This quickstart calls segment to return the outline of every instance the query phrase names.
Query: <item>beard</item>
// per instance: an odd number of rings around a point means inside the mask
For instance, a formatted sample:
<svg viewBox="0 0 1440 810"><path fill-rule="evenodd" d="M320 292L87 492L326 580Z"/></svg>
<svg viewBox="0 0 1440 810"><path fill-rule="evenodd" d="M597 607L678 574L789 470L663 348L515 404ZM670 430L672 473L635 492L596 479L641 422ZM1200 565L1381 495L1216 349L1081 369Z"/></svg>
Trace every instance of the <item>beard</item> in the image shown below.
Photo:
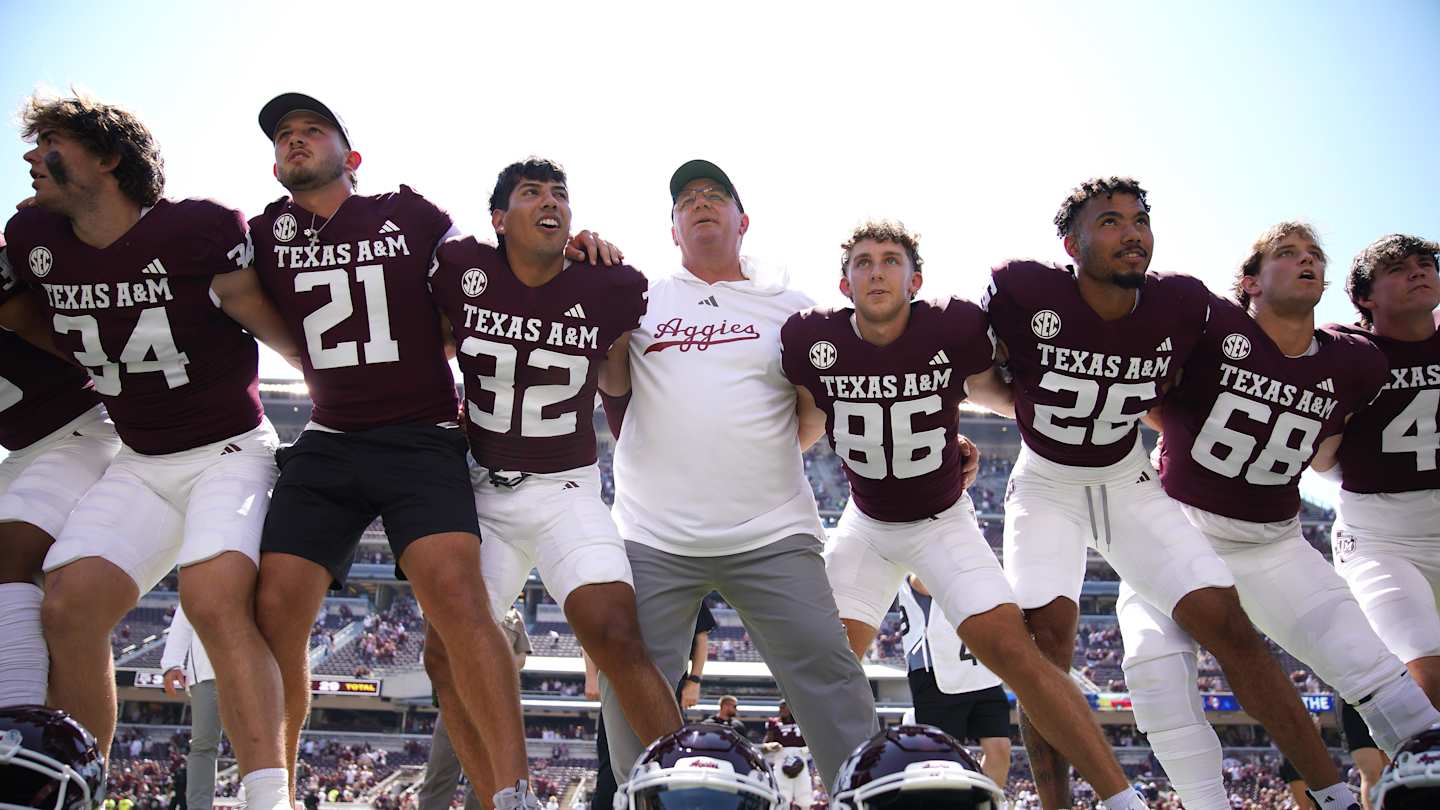
<svg viewBox="0 0 1440 810"><path fill-rule="evenodd" d="M1112 284L1123 289L1132 290L1138 290L1144 286L1146 278L1146 272L1142 271L1138 272L1116 272L1112 273L1110 280Z"/></svg>
<svg viewBox="0 0 1440 810"><path fill-rule="evenodd" d="M1144 286L1148 268L1148 261L1146 268L1137 271L1133 271L1117 262L1112 263L1112 255L1100 255L1089 247L1085 246L1082 256L1085 266L1093 268L1106 268L1110 270L1109 275L1105 280L1117 287L1128 290L1138 290Z"/></svg>
<svg viewBox="0 0 1440 810"><path fill-rule="evenodd" d="M344 174L346 169L343 159L337 155L330 160L313 167L299 167L292 169L282 169L279 173L279 182L291 192L311 190L322 187L338 179Z"/></svg>

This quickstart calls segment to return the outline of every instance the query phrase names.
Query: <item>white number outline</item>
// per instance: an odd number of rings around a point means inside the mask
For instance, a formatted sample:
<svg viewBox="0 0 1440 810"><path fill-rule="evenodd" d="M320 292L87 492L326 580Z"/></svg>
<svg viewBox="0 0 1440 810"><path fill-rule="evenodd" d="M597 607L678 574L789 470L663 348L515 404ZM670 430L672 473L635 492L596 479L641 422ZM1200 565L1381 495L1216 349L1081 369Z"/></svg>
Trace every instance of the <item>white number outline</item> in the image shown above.
<svg viewBox="0 0 1440 810"><path fill-rule="evenodd" d="M1048 370L1039 383L1040 388L1055 393L1074 392L1076 401L1070 406L1038 404L1033 405L1032 427L1046 437L1066 445L1077 446L1089 443L1096 446L1107 446L1122 440L1131 433L1144 412L1129 414L1123 409L1130 400L1144 401L1157 398L1154 381L1135 383L1111 383L1097 413L1100 383L1094 380L1073 377ZM1055 419L1091 419L1090 425L1056 425Z"/></svg>
<svg viewBox="0 0 1440 810"><path fill-rule="evenodd" d="M1225 391L1220 394L1192 444L1191 457L1201 466L1225 478L1238 478L1244 471L1244 481L1261 486L1286 486L1305 469L1314 453L1315 443L1323 426L1320 421L1288 411L1281 411L1277 417L1269 405ZM1237 412L1251 421L1270 428L1266 444L1251 458L1259 442L1256 438L1227 426ZM1228 448L1230 452L1223 460L1214 452L1217 447ZM1286 464L1286 472L1276 472L1275 464ZM1299 446L1292 446L1291 439L1300 436Z"/></svg>
<svg viewBox="0 0 1440 810"><path fill-rule="evenodd" d="M917 432L912 429L915 415L933 415L943 409L943 401L939 393L924 397L894 402L888 410L879 403L836 400L833 407L834 424L830 428L836 451L847 468L861 477L879 481L891 473L898 479L910 479L932 472L941 466L945 440L945 430L943 426ZM883 451L883 437L888 416L893 449L892 458L887 460ZM851 416L861 419L861 432L857 434L850 431ZM916 459L915 452L922 449L929 451Z"/></svg>
<svg viewBox="0 0 1440 810"><path fill-rule="evenodd" d="M538 369L564 368L568 371L567 383L527 386L520 398L520 436L528 438L556 437L573 434L578 426L579 408L547 418L542 414L544 409L573 398L580 392L588 377L590 361L587 357L560 353L537 347L530 351L526 359L526 366ZM497 363L492 375L474 375L481 389L494 395L494 407L488 411L481 409L467 396L467 412L472 423L489 432L507 434L513 426L516 394L516 375L518 352L514 345L471 336L461 341L460 352L470 357L490 356Z"/></svg>
<svg viewBox="0 0 1440 810"><path fill-rule="evenodd" d="M151 307L142 310L117 362L112 363L101 342L97 320L91 315L53 315L53 326L56 333L80 332L83 349L73 353L77 361L89 371L97 392L106 396L118 396L123 388L121 363L126 373L134 374L160 372L164 374L168 388L174 389L188 384L188 354L179 351L175 344L166 309L162 307ZM148 359L153 352L154 359Z"/></svg>
<svg viewBox="0 0 1440 810"><path fill-rule="evenodd" d="M1414 454L1417 472L1434 471L1437 467L1437 454L1440 450L1440 443L1437 439L1437 408L1440 404L1440 389L1418 390L1409 404L1381 430L1381 453ZM1414 435L1410 430L1413 425Z"/></svg>
<svg viewBox="0 0 1440 810"><path fill-rule="evenodd" d="M342 268L336 268L298 273L294 277L295 293L309 292L321 286L329 286L330 300L306 316L302 323L308 353L314 370L323 370L361 365L360 352L363 348L364 365L399 361L399 344L392 337L383 265L371 264L356 266L355 277L363 286L369 338L363 345L353 341L342 341L331 347L324 347L324 333L347 320L354 312L350 273Z"/></svg>

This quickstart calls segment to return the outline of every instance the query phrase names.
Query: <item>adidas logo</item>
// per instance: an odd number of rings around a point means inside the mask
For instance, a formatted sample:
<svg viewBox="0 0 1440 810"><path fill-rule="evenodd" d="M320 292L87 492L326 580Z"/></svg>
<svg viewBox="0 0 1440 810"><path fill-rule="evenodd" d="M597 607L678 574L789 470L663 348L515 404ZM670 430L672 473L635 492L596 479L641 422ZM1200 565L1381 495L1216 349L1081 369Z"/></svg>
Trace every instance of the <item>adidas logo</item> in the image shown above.
<svg viewBox="0 0 1440 810"><path fill-rule="evenodd" d="M716 307L718 308L718 303L713 295L699 301L697 305Z"/></svg>
<svg viewBox="0 0 1440 810"><path fill-rule="evenodd" d="M1168 352L1173 351L1172 340L1168 337L1158 345L1155 350L1157 352Z"/></svg>
<svg viewBox="0 0 1440 810"><path fill-rule="evenodd" d="M222 450L221 455L223 455L240 452L243 450L236 444L230 443L225 446Z"/></svg>
<svg viewBox="0 0 1440 810"><path fill-rule="evenodd" d="M1143 483L1149 481L1150 479L1148 472L1142 471L1137 479L1136 483Z"/></svg>
<svg viewBox="0 0 1440 810"><path fill-rule="evenodd" d="M566 481L562 488L565 490L579 488L578 482L570 481Z"/></svg>
<svg viewBox="0 0 1440 810"><path fill-rule="evenodd" d="M148 263L142 271L142 274L149 275L168 275L161 261L157 258Z"/></svg>
<svg viewBox="0 0 1440 810"><path fill-rule="evenodd" d="M380 228L379 232L383 234L399 232L400 229L391 221L387 219Z"/></svg>
<svg viewBox="0 0 1440 810"><path fill-rule="evenodd" d="M577 303L565 312L565 316L580 319L585 319L586 317L582 305Z"/></svg>
<svg viewBox="0 0 1440 810"><path fill-rule="evenodd" d="M1333 378L1326 378L1317 384L1317 389L1331 393L1335 393Z"/></svg>
<svg viewBox="0 0 1440 810"><path fill-rule="evenodd" d="M936 353L929 362L929 365L936 366L946 365L950 363L949 359L945 352L942 350Z"/></svg>

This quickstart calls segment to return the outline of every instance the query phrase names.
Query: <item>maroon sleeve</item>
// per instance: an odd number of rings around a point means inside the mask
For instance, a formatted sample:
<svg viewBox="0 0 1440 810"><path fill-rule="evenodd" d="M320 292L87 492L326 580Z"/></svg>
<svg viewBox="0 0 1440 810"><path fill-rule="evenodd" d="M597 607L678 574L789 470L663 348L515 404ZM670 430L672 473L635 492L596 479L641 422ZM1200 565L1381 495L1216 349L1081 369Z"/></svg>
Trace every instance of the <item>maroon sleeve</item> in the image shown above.
<svg viewBox="0 0 1440 810"><path fill-rule="evenodd" d="M1356 390L1352 411L1360 409L1373 402L1390 380L1389 361L1385 354L1378 346L1366 339L1357 337L1348 337L1355 343L1354 360L1359 372L1356 376Z"/></svg>
<svg viewBox="0 0 1440 810"><path fill-rule="evenodd" d="M188 208L189 217L185 218L192 225L191 244L185 265L166 269L172 275L214 276L253 266L254 249L250 238L248 222L242 213L209 200L186 200L175 204Z"/></svg>
<svg viewBox="0 0 1440 810"><path fill-rule="evenodd" d="M951 360L959 372L966 378L987 370L993 365L995 357L995 342L985 312L973 302L959 298L951 298L946 304L945 316L947 336L952 352Z"/></svg>
<svg viewBox="0 0 1440 810"><path fill-rule="evenodd" d="M402 184L398 187L400 195L415 206L417 212L425 212L421 218L425 225L425 232L428 244L438 247L450 232L454 224L452 217L443 209L407 185Z"/></svg>
<svg viewBox="0 0 1440 810"><path fill-rule="evenodd" d="M621 395L609 395L600 390L600 395L604 409L608 426L614 439L618 440L623 423L624 415L630 401L633 391L628 391Z"/></svg>
<svg viewBox="0 0 1440 810"><path fill-rule="evenodd" d="M0 236L0 304L5 303L25 289L25 285L16 275L11 265L4 238Z"/></svg>
<svg viewBox="0 0 1440 810"><path fill-rule="evenodd" d="M809 365L806 361L806 347L807 319L814 310L805 310L791 315L781 329L782 374L794 385L805 385L810 374Z"/></svg>

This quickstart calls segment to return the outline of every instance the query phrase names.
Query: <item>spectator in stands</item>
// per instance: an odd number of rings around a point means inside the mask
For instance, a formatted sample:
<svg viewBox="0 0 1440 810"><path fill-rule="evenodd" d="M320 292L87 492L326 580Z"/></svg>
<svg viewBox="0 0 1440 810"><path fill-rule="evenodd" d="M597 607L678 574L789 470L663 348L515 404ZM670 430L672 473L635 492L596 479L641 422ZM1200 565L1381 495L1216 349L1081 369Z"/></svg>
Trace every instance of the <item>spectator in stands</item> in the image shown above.
<svg viewBox="0 0 1440 810"><path fill-rule="evenodd" d="M436 717L429 758L427 762L425 780L418 793L418 810L445 810L450 807L462 770L461 766L442 718ZM527 657L533 650L521 612L512 606L500 623L513 655L517 673L524 668ZM464 806L467 810L479 810L483 807L475 793L472 781L465 793Z"/></svg>
<svg viewBox="0 0 1440 810"><path fill-rule="evenodd" d="M187 691L191 707L191 736L188 759L188 780L185 803L189 810L209 810L213 805L215 781L220 740L223 732L213 669L203 646L182 609L176 609L161 659L165 693L173 698L182 690Z"/></svg>

